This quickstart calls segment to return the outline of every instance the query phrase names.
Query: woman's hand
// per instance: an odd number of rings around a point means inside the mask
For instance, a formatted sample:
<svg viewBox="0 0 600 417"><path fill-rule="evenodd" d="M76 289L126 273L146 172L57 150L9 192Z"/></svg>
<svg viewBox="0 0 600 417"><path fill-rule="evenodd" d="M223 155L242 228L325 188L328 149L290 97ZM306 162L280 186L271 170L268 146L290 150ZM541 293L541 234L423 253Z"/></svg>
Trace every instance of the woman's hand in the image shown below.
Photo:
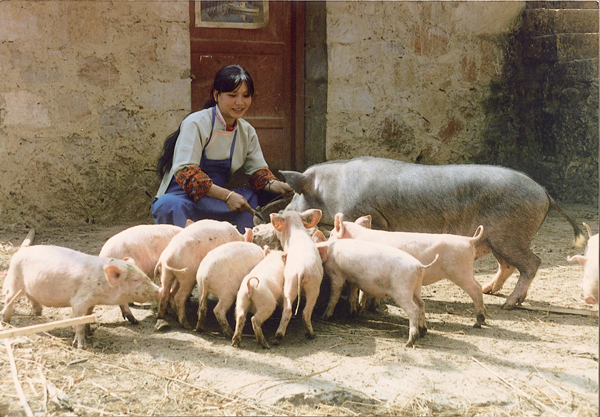
<svg viewBox="0 0 600 417"><path fill-rule="evenodd" d="M245 198L241 195L232 191L225 202L230 210L241 213L247 211L253 215L254 215L254 211L249 204Z"/></svg>
<svg viewBox="0 0 600 417"><path fill-rule="evenodd" d="M273 193L284 194L289 192L293 192L292 188L287 183L276 180L273 180L272 182L265 187L265 190Z"/></svg>

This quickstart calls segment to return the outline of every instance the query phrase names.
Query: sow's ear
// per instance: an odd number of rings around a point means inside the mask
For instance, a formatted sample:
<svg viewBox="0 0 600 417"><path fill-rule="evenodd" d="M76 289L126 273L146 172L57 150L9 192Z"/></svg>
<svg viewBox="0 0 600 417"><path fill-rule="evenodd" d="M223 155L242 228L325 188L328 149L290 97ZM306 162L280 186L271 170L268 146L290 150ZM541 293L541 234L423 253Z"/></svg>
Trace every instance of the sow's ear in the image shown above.
<svg viewBox="0 0 600 417"><path fill-rule="evenodd" d="M110 285L113 286L118 285L125 271L116 265L112 264L107 264L103 266L105 273L107 279Z"/></svg>
<svg viewBox="0 0 600 417"><path fill-rule="evenodd" d="M322 216L322 211L318 209L310 209L300 213L301 217L304 227L308 229L314 226L318 223Z"/></svg>
<svg viewBox="0 0 600 417"><path fill-rule="evenodd" d="M302 194L310 190L312 186L312 175L308 175L294 171L279 171L284 177L286 181L294 191L298 194Z"/></svg>

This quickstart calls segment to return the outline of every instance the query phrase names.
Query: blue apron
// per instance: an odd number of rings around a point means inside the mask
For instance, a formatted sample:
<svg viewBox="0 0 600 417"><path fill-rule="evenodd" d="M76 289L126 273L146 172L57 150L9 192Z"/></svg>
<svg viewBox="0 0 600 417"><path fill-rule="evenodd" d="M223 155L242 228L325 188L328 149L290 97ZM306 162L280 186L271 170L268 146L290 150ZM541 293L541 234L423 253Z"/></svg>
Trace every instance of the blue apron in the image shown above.
<svg viewBox="0 0 600 417"><path fill-rule="evenodd" d="M214 198L205 195L195 203L192 199L173 177L164 195L153 201L151 207L153 218L156 224L173 224L184 228L187 218L196 221L203 219L210 219L229 222L237 226L240 233L244 233L244 228L253 228L253 215L245 211L244 213L232 212L224 201ZM200 169L210 177L214 184L224 187L229 179L232 161L237 135L237 128L231 146L229 159L219 160L207 159L205 151L212 137L217 107L213 108L211 131L207 142L203 149L200 165ZM254 210L258 205L258 195L250 188L237 188L235 192L242 195Z"/></svg>

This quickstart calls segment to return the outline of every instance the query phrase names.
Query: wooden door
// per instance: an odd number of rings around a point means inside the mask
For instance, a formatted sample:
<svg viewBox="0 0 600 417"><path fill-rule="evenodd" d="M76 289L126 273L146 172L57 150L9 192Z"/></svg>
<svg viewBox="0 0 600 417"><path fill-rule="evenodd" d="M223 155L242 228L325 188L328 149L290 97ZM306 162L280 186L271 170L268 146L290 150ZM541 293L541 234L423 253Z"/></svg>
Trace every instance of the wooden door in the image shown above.
<svg viewBox="0 0 600 417"><path fill-rule="evenodd" d="M253 79L255 87L253 102L245 117L255 128L266 160L272 170L304 170L304 48L305 6L303 1L190 1L190 25L192 85L192 111L200 110L209 96L215 73L225 65L238 64L247 70ZM251 23L221 22L204 11L220 9L221 17L229 12L223 10L228 4L231 9L238 7L255 10L259 7L266 21ZM235 16L229 20L239 20Z"/></svg>

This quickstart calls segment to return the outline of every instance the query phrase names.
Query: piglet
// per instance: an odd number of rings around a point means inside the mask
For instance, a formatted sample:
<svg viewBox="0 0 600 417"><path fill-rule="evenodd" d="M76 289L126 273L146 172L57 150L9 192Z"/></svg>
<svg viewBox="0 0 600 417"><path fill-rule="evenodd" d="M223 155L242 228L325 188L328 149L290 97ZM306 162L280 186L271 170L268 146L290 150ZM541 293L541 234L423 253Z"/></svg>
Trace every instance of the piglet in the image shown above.
<svg viewBox="0 0 600 417"><path fill-rule="evenodd" d="M424 334L426 330L424 303L421 297L421 287L424 270L434 264L438 258L438 254L429 265L424 265L411 255L394 247L380 243L350 239L339 239L317 243L317 247L324 262L324 269L331 281L331 296L323 317L331 317L341 294L345 282L354 285L371 297L386 298L392 297L405 312L409 319L409 337L406 346L411 347L419 336Z"/></svg>
<svg viewBox="0 0 600 417"><path fill-rule="evenodd" d="M424 272L422 286L430 285L442 279L447 279L453 282L466 292L473 300L475 308L476 322L474 327L480 328L485 321L485 309L482 288L474 276L473 265L476 255L475 247L483 233L483 226L478 227L473 237L462 236L451 234L393 232L371 229L371 216L367 215L359 218L354 222L343 221L343 213L337 213L335 217L334 226L329 239L355 239L386 244L406 252L423 263L430 263L439 253L440 259L435 265Z"/></svg>
<svg viewBox="0 0 600 417"><path fill-rule="evenodd" d="M160 273L162 291L158 308L156 330L161 330L166 326L165 317L168 304L171 300L177 315L179 323L186 329L192 328L187 319L185 311L185 303L196 284L196 275L200 263L209 252L224 243L236 241L244 241L244 235L240 234L235 226L228 222L205 219L195 222L191 222L179 233L175 235L161 254L155 270L155 277ZM251 229L246 229L246 236L251 242Z"/></svg>
<svg viewBox="0 0 600 417"><path fill-rule="evenodd" d="M285 211L281 214L271 213L270 218L287 257L284 270L284 301L281 321L275 335L274 343L279 344L285 334L287 327L292 316L292 305L295 299L300 297L301 293L305 294L306 300L302 316L307 338L313 339L315 335L311 321L312 312L318 297L323 276L323 266L316 246L306 229L313 227L318 223L322 215L321 209L310 209L301 213L290 211Z"/></svg>
<svg viewBox="0 0 600 417"><path fill-rule="evenodd" d="M154 272L160 255L174 236L184 229L176 225L159 224L152 224L150 225L139 225L131 227L118 233L107 240L100 252L98 256L122 259L130 259L149 277L156 283L160 282L160 276L154 276ZM130 307L126 304L120 306L123 317L128 319L132 323L137 323L137 321L131 312Z"/></svg>
<svg viewBox="0 0 600 417"><path fill-rule="evenodd" d="M130 302L141 303L158 299L161 291L137 266L124 260L89 255L63 247L47 245L38 245L22 248L13 256L4 282L3 291L6 303L10 300L21 290L32 303L34 314L41 315L42 306L53 307L72 307L74 317L91 314L95 305L126 305ZM73 344L77 343L78 348L85 348L85 334L89 329L89 325L76 325L75 330L76 334ZM3 319L7 322L11 320L13 309L12 303L6 308Z"/></svg>
<svg viewBox="0 0 600 417"><path fill-rule="evenodd" d="M588 232L589 239L585 250L584 255L578 255L567 257L568 261L577 261L583 265L583 279L582 283L584 300L588 304L598 304L599 290L599 234L592 235L590 225L583 223Z"/></svg>
<svg viewBox="0 0 600 417"><path fill-rule="evenodd" d="M228 242L210 251L200 263L196 277L198 285L199 300L198 315L196 330L200 332L204 330L204 324L208 309L207 301L209 293L213 295L219 300L213 311L226 337L232 338L233 332L227 321L226 314L229 309L234 303L243 278L264 258L264 252L258 245L248 242Z"/></svg>
<svg viewBox="0 0 600 417"><path fill-rule="evenodd" d="M149 225L140 225L134 226L120 232L108 239L101 249L99 256L116 258L120 259L129 258L134 260L136 265L149 277L156 281L160 277L154 277L154 271L160 255L175 235L184 229L178 226L165 224L151 224Z"/></svg>
<svg viewBox="0 0 600 417"><path fill-rule="evenodd" d="M278 250L272 251L265 245L265 257L259 264L255 266L249 274L244 277L237 295L236 308L236 327L231 346L239 346L242 338L242 333L248 312L252 312L251 322L257 341L265 348L270 348L262 330L262 325L273 313L277 307L282 308L283 304L284 269L287 253Z"/></svg>

